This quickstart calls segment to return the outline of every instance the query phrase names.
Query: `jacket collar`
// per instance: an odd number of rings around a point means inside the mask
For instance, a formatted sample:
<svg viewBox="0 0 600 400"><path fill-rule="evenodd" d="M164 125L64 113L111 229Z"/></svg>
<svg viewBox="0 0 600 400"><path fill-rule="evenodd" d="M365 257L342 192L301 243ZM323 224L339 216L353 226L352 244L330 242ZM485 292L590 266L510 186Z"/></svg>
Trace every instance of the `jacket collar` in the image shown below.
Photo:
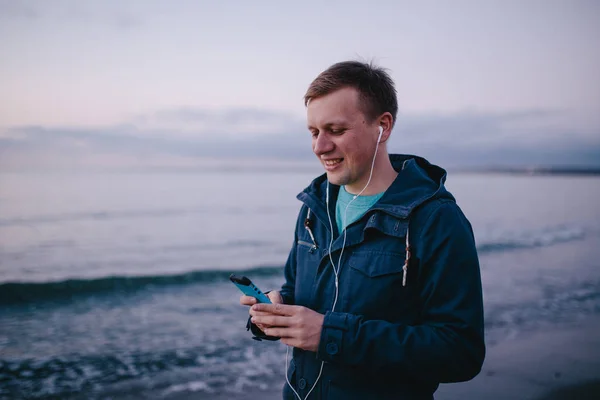
<svg viewBox="0 0 600 400"><path fill-rule="evenodd" d="M393 154L389 156L393 167L398 172L398 176L371 210L380 211L396 219L408 219L413 210L431 198L445 197L454 198L445 188L444 184L446 177L446 171L440 167L432 164L422 157L410 155ZM327 216L326 193L328 183L326 173L318 177L296 197L312 210L317 218L329 227L329 221ZM335 221L335 206L340 186L331 184L329 190L329 205L332 218ZM371 218L365 228L379 226L378 218ZM394 225L397 231L398 225Z"/></svg>

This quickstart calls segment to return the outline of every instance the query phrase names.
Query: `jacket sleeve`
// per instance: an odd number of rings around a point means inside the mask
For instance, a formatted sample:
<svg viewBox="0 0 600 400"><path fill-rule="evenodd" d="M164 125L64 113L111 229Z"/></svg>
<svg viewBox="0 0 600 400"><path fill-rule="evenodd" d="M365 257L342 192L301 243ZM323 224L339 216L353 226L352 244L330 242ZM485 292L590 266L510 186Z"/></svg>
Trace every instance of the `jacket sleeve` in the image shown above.
<svg viewBox="0 0 600 400"><path fill-rule="evenodd" d="M427 218L413 248L420 261L419 293L421 308L421 317L416 325L397 324L380 320L365 320L362 316L337 312L328 312L325 317L317 356L324 361L350 366L367 368L375 373L395 374L438 382L456 382L470 380L480 372L485 355L483 308L480 272L474 237L469 223L455 203L449 202L440 204Z"/></svg>
<svg viewBox="0 0 600 400"><path fill-rule="evenodd" d="M283 299L284 304L294 305L295 301L295 289L296 267L296 261L297 259L296 254L297 250L296 239L295 239L291 250L289 253L288 258L286 264L284 268L284 273L285 281L281 288L280 293ZM296 233L295 238L298 237Z"/></svg>
<svg viewBox="0 0 600 400"><path fill-rule="evenodd" d="M295 288L296 278L297 256L297 245L299 234L299 230L303 225L303 218L305 218L308 208L303 205L300 210L296 223L295 229L294 240L292 247L289 253L287 261L284 268L284 275L285 281L280 291L284 304L293 305L295 304Z"/></svg>

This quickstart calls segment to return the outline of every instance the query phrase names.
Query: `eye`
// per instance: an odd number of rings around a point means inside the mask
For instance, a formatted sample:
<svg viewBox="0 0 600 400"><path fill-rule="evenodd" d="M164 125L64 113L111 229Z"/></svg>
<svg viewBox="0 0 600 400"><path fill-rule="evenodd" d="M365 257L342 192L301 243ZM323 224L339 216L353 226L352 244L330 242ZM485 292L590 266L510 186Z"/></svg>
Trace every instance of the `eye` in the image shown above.
<svg viewBox="0 0 600 400"><path fill-rule="evenodd" d="M332 134L339 135L345 132L346 129L344 128L331 128L330 131Z"/></svg>
<svg viewBox="0 0 600 400"><path fill-rule="evenodd" d="M312 129L310 130L312 138L317 138L319 133L319 131L314 129Z"/></svg>

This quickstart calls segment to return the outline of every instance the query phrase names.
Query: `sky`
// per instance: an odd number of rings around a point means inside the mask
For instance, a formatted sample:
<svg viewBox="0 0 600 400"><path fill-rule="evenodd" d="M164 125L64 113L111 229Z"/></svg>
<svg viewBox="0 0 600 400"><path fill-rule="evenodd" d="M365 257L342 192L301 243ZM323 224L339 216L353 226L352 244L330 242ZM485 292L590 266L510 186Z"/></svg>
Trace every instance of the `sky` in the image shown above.
<svg viewBox="0 0 600 400"><path fill-rule="evenodd" d="M302 98L310 82L329 65L342 60L371 61L387 69L396 84L400 110L388 151L424 155L434 162L451 166L490 165L600 165L600 2L592 0L536 1L268 1L134 1L0 0L0 170L27 168L195 167L213 159L242 163L262 159L296 162L314 161Z"/></svg>

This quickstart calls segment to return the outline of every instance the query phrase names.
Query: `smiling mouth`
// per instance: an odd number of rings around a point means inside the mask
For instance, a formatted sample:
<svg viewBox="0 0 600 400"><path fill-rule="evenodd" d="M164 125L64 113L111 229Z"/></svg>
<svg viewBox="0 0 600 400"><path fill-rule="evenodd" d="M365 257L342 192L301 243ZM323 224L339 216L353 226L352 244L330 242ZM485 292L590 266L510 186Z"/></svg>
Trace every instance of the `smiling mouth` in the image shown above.
<svg viewBox="0 0 600 400"><path fill-rule="evenodd" d="M343 161L343 158L337 158L339 159L324 160L324 162L325 166L330 167L336 166L337 165Z"/></svg>

